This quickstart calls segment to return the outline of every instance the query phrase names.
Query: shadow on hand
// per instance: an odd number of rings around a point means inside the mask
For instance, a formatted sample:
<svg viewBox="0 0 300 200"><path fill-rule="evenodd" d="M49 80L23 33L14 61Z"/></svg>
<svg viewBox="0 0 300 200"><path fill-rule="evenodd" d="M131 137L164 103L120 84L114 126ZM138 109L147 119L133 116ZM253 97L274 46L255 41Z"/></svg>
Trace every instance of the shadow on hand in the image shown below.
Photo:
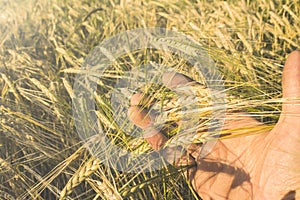
<svg viewBox="0 0 300 200"><path fill-rule="evenodd" d="M250 185L250 177L248 173L244 170L240 168L232 166L231 165L220 162L212 161L208 161L208 159L202 159L198 161L197 169L202 171L204 172L208 172L213 173L207 179L207 180L211 179L215 177L221 173L228 174L226 175L232 176L231 183L230 182L227 184L231 184L229 188L230 188L227 195L229 195L229 191L238 187L242 186L244 182L248 182ZM252 186L250 190L251 191L248 191L251 196L252 192ZM224 183L226 183L226 180L224 180Z"/></svg>

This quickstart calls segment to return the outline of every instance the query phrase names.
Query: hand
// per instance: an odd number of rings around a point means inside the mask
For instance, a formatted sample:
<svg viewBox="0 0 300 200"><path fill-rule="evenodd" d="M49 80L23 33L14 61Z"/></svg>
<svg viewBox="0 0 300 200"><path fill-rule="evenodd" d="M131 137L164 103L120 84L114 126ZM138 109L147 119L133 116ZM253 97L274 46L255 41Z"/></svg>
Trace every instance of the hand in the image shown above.
<svg viewBox="0 0 300 200"><path fill-rule="evenodd" d="M288 58L284 67L282 85L284 102L282 108L282 112L279 121L271 131L255 135L237 137L218 141L204 158L200 158L199 154L201 148L197 145L191 145L186 149L187 153L181 160L185 160L189 163L193 162L197 165L188 171L187 177L191 182L194 188L203 199L277 199L300 199L300 90L300 51L294 51ZM132 97L131 102L132 107L129 108L128 113L129 117L134 124L144 129L150 128L151 122L145 111L136 106L143 96L138 93ZM261 123L243 113L237 113L233 114L227 114L223 129L233 129L246 126L259 126ZM145 138L150 145L156 150L160 149L167 141L166 137L158 131L153 130L151 135ZM180 74L176 74L171 77L168 74L164 76L165 80L172 79L167 85L164 80L166 87L171 88L186 84L192 80Z"/></svg>

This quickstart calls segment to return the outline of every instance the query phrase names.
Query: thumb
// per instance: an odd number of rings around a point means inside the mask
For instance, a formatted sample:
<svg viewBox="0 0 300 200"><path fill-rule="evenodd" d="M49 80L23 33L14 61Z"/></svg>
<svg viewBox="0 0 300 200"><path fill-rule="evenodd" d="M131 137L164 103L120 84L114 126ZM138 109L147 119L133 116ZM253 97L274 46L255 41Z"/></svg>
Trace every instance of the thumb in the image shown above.
<svg viewBox="0 0 300 200"><path fill-rule="evenodd" d="M284 67L282 80L283 96L284 101L282 109L281 118L294 118L295 120L295 117L300 118L300 51L294 51L289 55L287 59Z"/></svg>

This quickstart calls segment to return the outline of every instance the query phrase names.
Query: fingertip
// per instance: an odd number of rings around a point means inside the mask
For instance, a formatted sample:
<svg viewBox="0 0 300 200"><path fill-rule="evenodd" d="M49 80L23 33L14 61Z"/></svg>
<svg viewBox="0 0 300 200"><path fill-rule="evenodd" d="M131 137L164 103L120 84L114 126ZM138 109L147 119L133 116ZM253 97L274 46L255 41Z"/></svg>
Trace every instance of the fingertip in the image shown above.
<svg viewBox="0 0 300 200"><path fill-rule="evenodd" d="M299 58L300 54L300 50L298 49L293 51L289 54L288 58L289 57L294 56L298 56Z"/></svg>
<svg viewBox="0 0 300 200"><path fill-rule="evenodd" d="M283 88L283 94L284 98L300 97L300 51L298 50L295 51L293 51L288 57L285 64L283 72L282 84Z"/></svg>
<svg viewBox="0 0 300 200"><path fill-rule="evenodd" d="M162 77L162 81L165 86L170 89L173 89L179 86L182 86L188 84L188 83L193 81L193 80L186 76L182 74L175 72L165 72Z"/></svg>
<svg viewBox="0 0 300 200"><path fill-rule="evenodd" d="M131 121L133 120L131 120L133 116L133 113L134 115L136 110L135 106L131 106L133 107L129 107L127 113L128 116Z"/></svg>
<svg viewBox="0 0 300 200"><path fill-rule="evenodd" d="M133 106L141 106L148 107L153 105L156 101L156 99L152 97L146 96L145 94L141 93L138 92L138 93L132 95L131 99L130 100L130 105Z"/></svg>
<svg viewBox="0 0 300 200"><path fill-rule="evenodd" d="M296 50L292 52L288 55L284 68L284 72L285 72L293 70L298 70L296 69L300 67L300 62L299 64L300 58L300 50Z"/></svg>
<svg viewBox="0 0 300 200"><path fill-rule="evenodd" d="M131 106L135 106L139 105L139 104L143 97L143 94L141 93L135 93L137 94L133 94L130 100L130 104Z"/></svg>
<svg viewBox="0 0 300 200"><path fill-rule="evenodd" d="M282 81L282 90L284 101L282 109L281 118L289 118L293 120L294 120L294 118L299 116L300 112L300 51L296 50L291 53L288 57L285 64L283 72Z"/></svg>

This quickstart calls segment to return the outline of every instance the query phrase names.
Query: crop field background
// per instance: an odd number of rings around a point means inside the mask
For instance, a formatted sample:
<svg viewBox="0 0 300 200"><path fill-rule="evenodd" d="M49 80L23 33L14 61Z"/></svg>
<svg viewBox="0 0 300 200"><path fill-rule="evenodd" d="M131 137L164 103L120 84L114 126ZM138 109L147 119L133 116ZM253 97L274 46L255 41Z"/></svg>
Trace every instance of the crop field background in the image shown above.
<svg viewBox="0 0 300 200"><path fill-rule="evenodd" d="M232 112L239 111L247 112L266 125L262 129L273 126L279 118L282 100L281 85L281 76L284 62L288 53L298 48L300 43L300 0L256 0L228 1L212 0L206 1L194 0L71 0L0 0L0 199L135 199L178 199L189 200L200 199L184 176L184 168L168 166L156 171L133 173L122 172L105 164L103 157L91 154L87 147L87 142L81 139L76 128L72 110L72 100L74 96L73 84L86 58L93 49L103 41L119 33L136 28L159 27L183 33L199 43L209 54L222 74L227 98L227 110ZM112 115L109 93L111 89L111 84L129 69L133 69L150 60L169 66L174 66L179 71L196 80L197 78L191 67L179 58L157 52L147 52L148 57L141 52L135 52L119 58L107 71L105 83L99 85L95 96L97 107L97 115L99 122L111 140L121 147L136 153L152 151L142 138L135 138L121 129ZM154 89L150 87L143 90L153 95ZM158 93L157 96L166 96L172 99L172 95Z"/></svg>

